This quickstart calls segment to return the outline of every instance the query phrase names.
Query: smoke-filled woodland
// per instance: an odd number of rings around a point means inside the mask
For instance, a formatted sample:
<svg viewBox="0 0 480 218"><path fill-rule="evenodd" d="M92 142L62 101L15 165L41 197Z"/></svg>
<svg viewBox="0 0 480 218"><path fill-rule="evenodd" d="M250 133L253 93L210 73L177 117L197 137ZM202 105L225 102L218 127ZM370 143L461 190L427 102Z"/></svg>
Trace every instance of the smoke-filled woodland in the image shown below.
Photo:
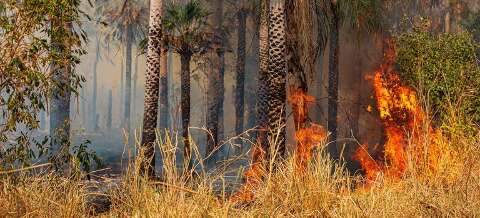
<svg viewBox="0 0 480 218"><path fill-rule="evenodd" d="M480 0L0 0L0 206L0 217L315 217L474 217L480 214Z"/></svg>

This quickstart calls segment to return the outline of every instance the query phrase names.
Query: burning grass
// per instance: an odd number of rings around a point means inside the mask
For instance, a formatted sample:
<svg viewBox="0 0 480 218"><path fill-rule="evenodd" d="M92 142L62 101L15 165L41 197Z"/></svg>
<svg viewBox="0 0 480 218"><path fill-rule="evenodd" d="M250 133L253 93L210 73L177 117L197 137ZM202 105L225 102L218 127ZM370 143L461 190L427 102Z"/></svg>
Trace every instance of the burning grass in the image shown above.
<svg viewBox="0 0 480 218"><path fill-rule="evenodd" d="M159 217L211 216L216 217L299 216L318 216L341 217L361 216L368 217L388 216L394 217L429 216L480 216L480 151L477 144L479 139L472 137L453 137L447 146L458 146L456 167L446 167L442 173L430 174L427 181L424 174L416 173L425 170L412 159L406 158L406 165L410 173L403 175L401 179L394 180L385 172L379 172L366 190L358 186L364 182L362 176L349 174L344 167L331 161L322 153L313 153L305 171L299 177L297 163L294 157L282 162L274 172L266 173L264 179L258 180L254 189L255 199L245 204L233 201L227 191L215 187L214 183L219 177L203 174L192 180L185 179L180 171L176 173L171 161L166 161L166 177L162 182L148 181L139 176L138 171L134 166L143 160L137 159L123 176L117 179L114 186L104 193L99 193L98 189L93 189L82 180L70 179L49 175L38 176L16 175L2 176L0 183L0 216L65 217L78 217L89 216L93 210L88 200L93 196L108 196L111 202L110 209L99 216L114 217L125 217L136 216ZM448 179L444 176L452 173L458 175ZM413 151L406 149L406 157ZM169 144L166 148L170 149L176 146Z"/></svg>

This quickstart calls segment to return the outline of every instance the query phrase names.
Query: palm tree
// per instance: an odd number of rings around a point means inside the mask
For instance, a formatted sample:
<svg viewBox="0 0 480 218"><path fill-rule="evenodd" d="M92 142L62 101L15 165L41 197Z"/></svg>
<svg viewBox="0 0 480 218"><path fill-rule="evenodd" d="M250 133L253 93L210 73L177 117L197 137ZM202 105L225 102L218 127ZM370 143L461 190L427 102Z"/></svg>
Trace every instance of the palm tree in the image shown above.
<svg viewBox="0 0 480 218"><path fill-rule="evenodd" d="M286 119L286 78L287 74L286 39L285 4L285 0L270 0L269 33L269 42L268 51L269 55L268 62L268 73L267 78L268 86L267 90L268 108L268 122L270 143L276 146L280 155L284 155L286 150L286 139L285 135Z"/></svg>
<svg viewBox="0 0 480 218"><path fill-rule="evenodd" d="M260 146L263 151L268 151L268 144L266 135L267 131L268 119L268 89L267 91L268 83L268 66L269 54L268 50L269 42L268 20L269 14L270 0L262 0L261 3L260 17L259 34L259 75L258 81L257 114L257 120L260 130L257 136L257 140ZM259 160L254 160L255 163Z"/></svg>
<svg viewBox="0 0 480 218"><path fill-rule="evenodd" d="M286 0L285 6L286 8L287 38L288 68L289 82L290 82L289 86L292 93L299 93L308 94L309 82L308 77L312 78L315 73L315 64L318 56L317 54L319 49L325 46L324 40L315 40L316 33L320 39L324 38L322 31L315 32L315 7L315 0L302 0L298 1L294 0ZM302 104L301 109L294 109L294 124L295 130L305 128L308 124L308 108L306 104ZM300 111L305 112L306 116L295 113Z"/></svg>
<svg viewBox="0 0 480 218"><path fill-rule="evenodd" d="M145 31L144 29L146 25L147 19L145 15L147 9L143 0L111 0L109 1L105 1L100 8L103 10L104 18L104 22L111 24L108 26L109 30L106 35L106 41L116 40L119 41L124 45L125 51L125 72L124 113L123 127L125 128L127 132L130 132L131 103L132 87L132 45L144 38L143 36ZM123 84L123 78L122 80L122 86Z"/></svg>
<svg viewBox="0 0 480 218"><path fill-rule="evenodd" d="M234 98L235 109L235 133L238 137L243 131L244 125L244 112L245 108L244 104L245 92L245 70L246 48L246 33L247 9L244 1L240 1L239 6L237 13L237 23L238 21L237 34L238 37L237 42L237 49L236 72L235 99ZM233 154L237 153L234 149Z"/></svg>
<svg viewBox="0 0 480 218"><path fill-rule="evenodd" d="M150 14L148 38L147 57L147 67L145 83L145 94L143 126L142 141L142 145L144 149L145 155L151 161L148 163L143 163L141 168L144 175L154 176L155 163L154 150L155 152L154 146L156 137L155 130L157 124L158 110L159 87L160 65L161 46L162 36L162 16L161 18L163 2L162 0L150 0Z"/></svg>
<svg viewBox="0 0 480 218"><path fill-rule="evenodd" d="M189 159L187 170L192 170L191 148L189 138L190 110L190 63L192 56L198 53L205 53L209 48L210 42L208 39L213 37L205 32L207 13L202 7L200 1L192 0L185 4L173 4L168 6L163 22L165 30L165 43L181 56L181 102L182 124L182 133L184 145L184 154L185 160Z"/></svg>
<svg viewBox="0 0 480 218"><path fill-rule="evenodd" d="M207 111L206 124L211 136L207 136L207 143L206 154L210 156L207 160L207 165L211 166L215 165L219 141L219 140L223 138L223 113L224 91L224 78L225 64L224 55L225 51L224 42L223 15L223 0L215 0L211 2L213 14L210 18L209 22L215 33L215 54L211 57L213 66L211 74L209 76L207 92Z"/></svg>

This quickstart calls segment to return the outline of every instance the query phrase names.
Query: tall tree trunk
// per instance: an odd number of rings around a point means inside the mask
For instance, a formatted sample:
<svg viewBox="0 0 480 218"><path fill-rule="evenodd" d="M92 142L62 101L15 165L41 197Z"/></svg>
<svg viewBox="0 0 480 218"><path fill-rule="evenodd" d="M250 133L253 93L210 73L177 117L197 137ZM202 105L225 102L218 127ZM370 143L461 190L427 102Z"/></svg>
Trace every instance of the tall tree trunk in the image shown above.
<svg viewBox="0 0 480 218"><path fill-rule="evenodd" d="M88 101L86 99L86 94L85 89L86 91L86 86L84 83L84 85L81 89L82 103L81 107L82 115L81 114L82 120L82 124L85 129L89 128L88 126L87 111L88 105Z"/></svg>
<svg viewBox="0 0 480 218"><path fill-rule="evenodd" d="M125 129L127 134L130 134L130 128L131 124L130 120L131 114L131 96L132 92L131 88L132 80L132 70L131 72L132 66L132 49L133 33L132 26L128 24L126 35L126 52L125 61L126 65L125 78L125 91L124 96L125 94L124 109L124 122L125 120L124 127Z"/></svg>
<svg viewBox="0 0 480 218"><path fill-rule="evenodd" d="M284 0L272 0L271 4L269 24L269 44L268 79L268 114L269 136L272 145L275 145L279 156L284 156L286 151L286 84L287 68L286 45L286 29Z"/></svg>
<svg viewBox="0 0 480 218"><path fill-rule="evenodd" d="M108 103L107 120L107 128L110 129L112 128L112 116L113 100L112 91L110 88L108 95Z"/></svg>
<svg viewBox="0 0 480 218"><path fill-rule="evenodd" d="M171 102L175 102L174 96L168 93L174 93L175 89L174 75L173 68L173 59L174 53L170 50L168 50L167 55L167 78L170 78L170 80L167 84L169 85L168 90L167 99L169 103ZM170 113L171 111L170 107L170 103L167 109L169 113L167 114L168 116L168 126L166 127L170 128L170 132L172 135L175 130L176 132L176 127L173 125L178 122L173 120L173 119L177 117L173 117Z"/></svg>
<svg viewBox="0 0 480 218"><path fill-rule="evenodd" d="M338 99L338 95L339 61L339 20L338 9L336 4L332 2L330 5L333 16L331 25L330 42L329 63L328 86L328 130L330 133L330 141L332 141L333 146L331 146L330 152L333 157L336 158L338 154L336 143L337 137L337 119Z"/></svg>
<svg viewBox="0 0 480 218"><path fill-rule="evenodd" d="M249 52L245 52L247 53L246 62L246 78L250 79L246 81L245 88L245 92L246 96L245 99L247 119L245 129L249 129L254 128L257 124L256 122L257 108L256 104L257 100L258 74L259 55L258 51L259 45L259 20L260 22L259 16L252 16L247 26L247 32L253 32L252 43L249 48L253 49Z"/></svg>
<svg viewBox="0 0 480 218"><path fill-rule="evenodd" d="M184 144L184 158L191 160L191 148L189 138L190 111L190 62L192 53L187 53L185 54L181 54L181 102L182 124L182 129L183 129L182 133ZM189 161L188 165L187 170L191 170L191 164L190 166L191 161Z"/></svg>
<svg viewBox="0 0 480 218"><path fill-rule="evenodd" d="M212 167L215 165L219 152L217 146L219 144L219 140L223 138L223 111L224 89L224 72L225 68L224 49L224 31L222 27L223 21L223 0L212 1L213 11L214 15L210 17L210 22L213 27L215 32L215 36L218 41L215 42L217 46L216 51L216 55L212 55L214 65L212 73L208 82L207 95L207 116L206 118L207 128L212 135L207 137L207 145L206 154L211 156L207 160L207 166Z"/></svg>
<svg viewBox="0 0 480 218"><path fill-rule="evenodd" d="M151 161L142 163L141 169L144 175L154 176L155 162L155 158L154 154L155 148L154 146L156 137L155 130L157 123L158 112L159 92L160 62L162 30L161 20L161 16L163 1L161 0L150 0L150 13L148 38L147 59L147 69L145 83L145 90L144 113L143 124L142 145L144 149L145 155Z"/></svg>
<svg viewBox="0 0 480 218"><path fill-rule="evenodd" d="M236 79L235 94L235 111L236 115L235 124L235 133L238 137L238 135L242 134L244 125L244 109L245 87L245 70L246 48L246 23L247 13L246 9L242 5L240 9L237 13L238 26L237 30L238 35L237 48ZM234 148L232 153L235 155L238 152ZM243 143L240 140L239 143Z"/></svg>
<svg viewBox="0 0 480 218"><path fill-rule="evenodd" d="M301 21L300 17L295 16L303 16L303 14L297 14L298 8L302 6L301 4L295 3L295 0L285 0L286 14L286 24L288 28L286 30L286 41L288 57L288 74L293 77L295 81L291 84L294 90L291 90L295 92L301 91L304 95L308 93L307 77L302 61L312 57L307 57L303 56L301 43L299 41L298 34L303 35L305 38L307 33L298 33L301 29L298 22ZM306 127L308 118L308 109L307 104L297 105L303 107L293 111L294 123L295 131ZM301 115L296 113L302 111L306 112L306 116Z"/></svg>
<svg viewBox="0 0 480 218"><path fill-rule="evenodd" d="M121 72L120 91L120 112L121 116L120 121L120 128L124 128L125 123L124 116L124 96L125 92L124 87L124 81L125 81L124 77L124 73L125 61L124 63L125 52L124 48L122 45L121 51L122 55L121 56L121 69L120 74Z"/></svg>
<svg viewBox="0 0 480 218"><path fill-rule="evenodd" d="M52 92L53 93L50 101L50 129L51 145L50 150L52 157L51 161L53 162L57 170L62 170L62 166L65 162L64 156L68 151L70 144L70 100L71 94L70 89L64 86L69 86L72 75L72 69L69 62L63 63L62 59L52 63L52 70L53 80L58 82L62 86L56 86ZM52 42L53 52L62 54L68 49L66 44L61 37L52 36ZM57 20L52 21L53 32L71 31L72 28L71 24L67 24L61 23Z"/></svg>
<svg viewBox="0 0 480 218"><path fill-rule="evenodd" d="M100 57L100 42L97 34L96 37L96 55L95 60L93 66L93 93L92 100L93 128L91 128L95 131L97 131L98 124L98 120L96 119L97 109L97 99L98 77L97 68Z"/></svg>
<svg viewBox="0 0 480 218"><path fill-rule="evenodd" d="M169 108L168 93L169 95L168 88L168 48L167 50L165 46L162 49L161 56L160 65L161 63L160 76L160 109L159 126L161 134L161 135L165 135L163 133L169 128L168 125Z"/></svg>
<svg viewBox="0 0 480 218"><path fill-rule="evenodd" d="M267 137L268 127L268 75L269 45L269 14L270 0L262 0L261 5L259 33L259 63L258 84L257 111L257 119L258 125L260 129L257 135L257 141L260 147L263 152L268 152L268 141ZM258 162L257 158L262 158L254 155L254 162Z"/></svg>
<svg viewBox="0 0 480 218"><path fill-rule="evenodd" d="M135 55L135 61L134 66L135 72L133 78L133 92L132 97L133 101L132 106L132 116L133 114L132 124L136 126L133 128L137 128L138 123L138 119L137 114L138 116L137 110L136 103L135 99L137 99L137 91L138 73L139 75L138 68L138 61L139 55Z"/></svg>
<svg viewBox="0 0 480 218"><path fill-rule="evenodd" d="M444 32L446 33L450 33L451 31L451 18L450 5L449 0L444 0L444 8L445 12L444 23Z"/></svg>

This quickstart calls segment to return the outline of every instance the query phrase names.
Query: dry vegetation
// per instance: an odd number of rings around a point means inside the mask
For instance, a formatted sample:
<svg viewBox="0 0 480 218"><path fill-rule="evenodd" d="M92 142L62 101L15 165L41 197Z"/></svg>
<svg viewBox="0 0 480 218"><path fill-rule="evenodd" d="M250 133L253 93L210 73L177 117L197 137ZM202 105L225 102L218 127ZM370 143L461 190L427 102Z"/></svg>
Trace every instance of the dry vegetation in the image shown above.
<svg viewBox="0 0 480 218"><path fill-rule="evenodd" d="M172 155L165 165L165 180L161 182L147 181L140 177L134 162L123 178L118 180L116 185L104 194L91 187L93 183L50 175L37 176L15 175L2 176L0 183L0 216L57 217L77 217L90 216L95 213L88 200L97 197L108 197L111 201L110 211L95 215L103 216L124 217L128 216L163 217L205 216L224 217L290 216L369 217L453 216L472 217L480 214L480 154L476 138L457 137L453 135L449 140L449 145L455 148L457 154L454 162L441 164L453 166L436 173L427 175L416 172L417 165L410 163L408 173L400 180L380 177L367 187L360 176L351 176L342 166L336 166L323 155L319 154L312 161L307 172L301 173L295 170L295 162L292 158L284 162L277 171L267 176L264 182L255 190L255 201L246 203L232 202L226 193L212 189L215 178L202 175L188 182L171 167L174 159ZM163 155L168 155L169 147Z"/></svg>

